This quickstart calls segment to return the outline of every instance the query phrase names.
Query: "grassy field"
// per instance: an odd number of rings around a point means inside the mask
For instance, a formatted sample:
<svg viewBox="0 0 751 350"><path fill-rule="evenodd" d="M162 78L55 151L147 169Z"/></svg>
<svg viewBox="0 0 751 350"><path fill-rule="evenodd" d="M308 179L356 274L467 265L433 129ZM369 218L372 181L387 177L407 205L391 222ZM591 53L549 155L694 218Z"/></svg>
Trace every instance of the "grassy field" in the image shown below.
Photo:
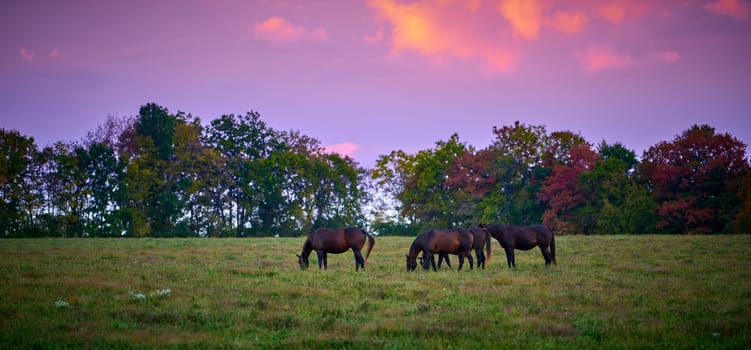
<svg viewBox="0 0 751 350"><path fill-rule="evenodd" d="M400 349L437 348L751 348L751 235L719 236L557 236L557 267L546 269L540 251L517 252L517 270L508 270L502 250L494 240L493 255L486 270L406 273L404 260L411 238L379 237L364 272L355 273L353 254L329 255L329 271L299 271L294 253L298 253L305 238L223 239L56 239L0 240L0 349L13 348L372 348Z"/></svg>

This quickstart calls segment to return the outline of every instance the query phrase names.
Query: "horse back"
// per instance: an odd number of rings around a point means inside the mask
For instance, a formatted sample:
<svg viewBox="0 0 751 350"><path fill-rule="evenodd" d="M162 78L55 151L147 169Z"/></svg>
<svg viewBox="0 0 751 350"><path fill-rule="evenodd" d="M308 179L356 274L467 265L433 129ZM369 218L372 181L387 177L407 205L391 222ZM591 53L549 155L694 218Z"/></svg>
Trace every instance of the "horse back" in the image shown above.
<svg viewBox="0 0 751 350"><path fill-rule="evenodd" d="M432 231L432 237L430 246L432 247L434 253L457 253L461 251L466 251L472 248L474 237L468 230L462 229L455 229L451 230L436 230Z"/></svg>
<svg viewBox="0 0 751 350"><path fill-rule="evenodd" d="M514 228L512 235L513 245L515 249L528 250L538 246L548 246L552 238L552 232L546 226L540 225L533 225L531 226L522 226Z"/></svg>
<svg viewBox="0 0 751 350"><path fill-rule="evenodd" d="M308 238L311 242L313 249L337 254L345 252L358 244L358 239L357 229L334 229L320 228L312 233ZM361 247L365 239L364 235L360 234L359 241L359 247Z"/></svg>

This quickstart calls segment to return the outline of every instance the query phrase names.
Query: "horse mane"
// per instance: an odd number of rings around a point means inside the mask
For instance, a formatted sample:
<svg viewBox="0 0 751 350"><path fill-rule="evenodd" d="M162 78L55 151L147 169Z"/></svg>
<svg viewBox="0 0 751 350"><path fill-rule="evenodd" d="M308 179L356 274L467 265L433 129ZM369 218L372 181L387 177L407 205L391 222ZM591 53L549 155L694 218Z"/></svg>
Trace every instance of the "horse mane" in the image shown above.
<svg viewBox="0 0 751 350"><path fill-rule="evenodd" d="M309 256L313 249L312 244L312 242L309 236L304 243L301 254L301 256L305 258L309 257Z"/></svg>

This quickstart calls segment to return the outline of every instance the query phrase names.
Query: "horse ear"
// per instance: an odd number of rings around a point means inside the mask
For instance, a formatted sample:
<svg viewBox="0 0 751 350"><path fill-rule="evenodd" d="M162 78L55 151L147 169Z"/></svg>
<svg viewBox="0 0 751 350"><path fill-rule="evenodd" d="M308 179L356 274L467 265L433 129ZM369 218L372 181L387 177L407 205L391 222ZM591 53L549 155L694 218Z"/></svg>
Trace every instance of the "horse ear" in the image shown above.
<svg viewBox="0 0 751 350"><path fill-rule="evenodd" d="M301 257L299 254L295 253L295 254L298 258L302 258Z"/></svg>

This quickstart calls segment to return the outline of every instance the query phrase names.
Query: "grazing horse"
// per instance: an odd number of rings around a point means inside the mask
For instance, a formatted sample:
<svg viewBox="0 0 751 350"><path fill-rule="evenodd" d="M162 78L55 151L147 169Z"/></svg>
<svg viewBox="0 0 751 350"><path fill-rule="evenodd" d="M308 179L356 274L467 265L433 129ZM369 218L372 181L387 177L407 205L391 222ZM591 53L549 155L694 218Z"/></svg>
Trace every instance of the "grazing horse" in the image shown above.
<svg viewBox="0 0 751 350"><path fill-rule="evenodd" d="M557 266L555 256L555 249L554 234L548 227L541 225L525 226L491 224L490 225L480 224L478 227L487 231L492 237L496 239L506 252L507 261L509 268L515 267L515 262L514 249L529 250L538 245L548 267L552 263Z"/></svg>
<svg viewBox="0 0 751 350"><path fill-rule="evenodd" d="M474 236L474 240L473 249L475 250L476 260L476 266L479 268L485 269L486 256L489 261L491 254L491 235L485 230L478 227L469 229ZM445 260L447 266L451 268L450 262L448 254L443 253L439 255L439 259L437 264L437 268L440 268L443 260ZM483 248L485 248L487 255L483 252Z"/></svg>
<svg viewBox="0 0 751 350"><path fill-rule="evenodd" d="M374 237L359 228L349 228L335 229L319 228L308 236L303 246L301 254L297 255L299 264L302 270L309 268L309 256L311 252L315 250L318 260L319 271L322 267L327 270L327 253L339 254L351 249L354 253L356 268L357 272L361 266L364 270L365 263L375 243ZM365 243L366 239L368 240L368 247L365 258L362 257L361 250Z"/></svg>
<svg viewBox="0 0 751 350"><path fill-rule="evenodd" d="M474 236L468 229L461 229L441 230L430 230L422 233L415 238L406 257L407 271L412 271L416 269L417 263L417 257L420 252L423 252L422 261L422 265L426 271L431 265L436 272L435 260L433 254L439 254L443 253L459 255L459 266L457 271L460 271L464 263L465 256L469 259L470 269L473 269L473 259L471 255L471 251L473 244Z"/></svg>

